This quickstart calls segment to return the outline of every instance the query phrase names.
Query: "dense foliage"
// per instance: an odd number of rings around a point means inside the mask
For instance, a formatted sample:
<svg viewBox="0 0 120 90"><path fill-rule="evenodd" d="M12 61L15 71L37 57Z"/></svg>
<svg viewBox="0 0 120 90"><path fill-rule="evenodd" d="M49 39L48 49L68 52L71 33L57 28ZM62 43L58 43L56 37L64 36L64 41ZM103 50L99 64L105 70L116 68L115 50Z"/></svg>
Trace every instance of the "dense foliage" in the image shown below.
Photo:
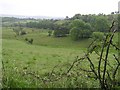
<svg viewBox="0 0 120 90"><path fill-rule="evenodd" d="M72 30L71 28L71 33L70 33L72 40L78 40L82 38L89 38L90 37L92 33L91 29L91 25L89 23L85 23L85 22L81 20L76 19L72 21L71 26Z"/></svg>

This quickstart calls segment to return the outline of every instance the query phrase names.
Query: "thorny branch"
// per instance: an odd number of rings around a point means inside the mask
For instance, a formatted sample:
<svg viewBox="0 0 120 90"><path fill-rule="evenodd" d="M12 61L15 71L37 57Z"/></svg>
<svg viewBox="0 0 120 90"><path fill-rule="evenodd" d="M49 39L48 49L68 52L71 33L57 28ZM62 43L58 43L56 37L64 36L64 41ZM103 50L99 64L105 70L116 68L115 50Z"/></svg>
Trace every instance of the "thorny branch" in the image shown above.
<svg viewBox="0 0 120 90"><path fill-rule="evenodd" d="M115 31L116 33L116 28L113 32L113 33L110 38L106 51L105 60L104 65L103 78L102 82L103 86L104 87L105 87L105 83L104 80L105 82L105 77L107 64L109 51L110 45L112 41Z"/></svg>
<svg viewBox="0 0 120 90"><path fill-rule="evenodd" d="M68 74L72 68L73 68L74 64L81 60L84 60L86 58L84 57L83 57L79 59L78 60L78 56L77 56L75 61L74 61L70 67L67 71Z"/></svg>
<svg viewBox="0 0 120 90"><path fill-rule="evenodd" d="M94 74L95 74L97 80L98 77L97 72L96 73L94 65L88 56L86 56L88 60L90 63L90 67Z"/></svg>
<svg viewBox="0 0 120 90"><path fill-rule="evenodd" d="M87 54L84 55L84 57L77 60L77 59L74 61L68 70L67 74L68 73L69 73L72 68L73 68L74 64L81 60L88 58L87 59L90 64L90 68L91 70L90 72L95 73L93 74L97 77L95 78L98 79L102 89L112 88L111 87L112 85L107 85L109 84L108 83L106 75L106 73L111 83L112 84L113 84L113 87L114 87L113 81L115 80L115 76L119 66L120 66L120 63L117 57L114 55L115 60L118 62L117 66L114 71L113 74L112 79L109 72L107 69L107 65L113 69L113 65L112 67L111 65L108 61L108 57L109 53L110 45L114 47L115 47L116 50L120 50L115 44L114 45L112 41L114 36L114 35L117 30L118 29L114 29L115 23L115 22L114 20L109 30L109 33L105 35L105 37L103 41L101 49L101 53L99 54L95 51L96 53L99 57L98 66L96 70L94 64L89 57L90 52L89 48L94 44L95 41L96 43L96 39L92 42L91 43L88 48L88 50ZM103 66L103 71L101 71L101 68L102 60L104 61ZM89 70L81 69L79 70L81 70L89 73ZM105 58L103 58L104 51L106 54L105 53ZM96 71L97 69L97 73ZM107 86L111 86L109 87ZM105 51L106 49L106 52Z"/></svg>
<svg viewBox="0 0 120 90"><path fill-rule="evenodd" d="M115 79L115 76L120 65L120 63L117 57L113 54L113 55L115 59L118 63L118 64L113 73L113 77L112 75L113 79Z"/></svg>

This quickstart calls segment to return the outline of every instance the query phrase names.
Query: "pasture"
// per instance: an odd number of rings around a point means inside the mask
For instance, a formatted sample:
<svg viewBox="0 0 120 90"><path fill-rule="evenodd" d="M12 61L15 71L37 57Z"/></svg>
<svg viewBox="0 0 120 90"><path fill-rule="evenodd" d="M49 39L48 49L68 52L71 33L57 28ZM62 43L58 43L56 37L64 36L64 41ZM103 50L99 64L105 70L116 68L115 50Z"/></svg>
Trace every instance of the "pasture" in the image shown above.
<svg viewBox="0 0 120 90"><path fill-rule="evenodd" d="M83 78L85 74L86 73L82 72L77 71L82 74L81 75L77 80L79 81L73 82L71 81L74 79L76 78L69 79L67 78L63 78L53 83L51 83L47 82L47 76L46 78L45 75L53 71L51 70L55 69L55 71L60 73L62 72L66 72L70 66L77 56L80 57L82 57L83 56L86 49L92 40L93 39L85 39L77 41L71 41L70 37L63 37L55 38L52 36L49 37L48 34L48 30L41 29L25 28L24 29L27 33L26 35L18 36L16 36L12 29L13 28L3 28L2 33L2 59L4 63L4 67L3 65L5 72L2 74L4 74L6 78L4 78L3 83L4 83L4 87L20 87L18 88L24 87L28 88L33 87L31 88L38 87L79 87L99 87L98 84L99 83L94 81L96 80L89 80L91 81L90 83L88 78L87 78L83 80ZM32 37L33 41L33 44L30 44L25 41L25 38L31 39ZM97 63L97 56L95 56L94 54L90 57L92 58L94 63ZM109 59L113 60L112 54L113 52L117 53L112 48L109 57ZM81 66L79 67L86 67L87 69L88 64L87 62L83 62ZM117 41L118 37L116 33L114 40L115 41ZM43 79L38 79L38 78L42 78ZM45 81L46 79L46 82L43 81Z"/></svg>

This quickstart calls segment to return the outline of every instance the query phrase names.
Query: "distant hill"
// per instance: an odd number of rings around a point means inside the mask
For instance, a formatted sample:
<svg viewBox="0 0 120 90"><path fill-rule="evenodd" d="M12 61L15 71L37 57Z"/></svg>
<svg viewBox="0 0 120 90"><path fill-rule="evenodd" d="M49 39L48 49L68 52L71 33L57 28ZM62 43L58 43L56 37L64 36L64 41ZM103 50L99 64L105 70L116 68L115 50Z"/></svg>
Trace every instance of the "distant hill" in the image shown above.
<svg viewBox="0 0 120 90"><path fill-rule="evenodd" d="M30 16L18 15L10 15L4 14L0 14L0 17L9 17L22 18L27 18L40 19L64 19L64 17L57 17L45 16Z"/></svg>

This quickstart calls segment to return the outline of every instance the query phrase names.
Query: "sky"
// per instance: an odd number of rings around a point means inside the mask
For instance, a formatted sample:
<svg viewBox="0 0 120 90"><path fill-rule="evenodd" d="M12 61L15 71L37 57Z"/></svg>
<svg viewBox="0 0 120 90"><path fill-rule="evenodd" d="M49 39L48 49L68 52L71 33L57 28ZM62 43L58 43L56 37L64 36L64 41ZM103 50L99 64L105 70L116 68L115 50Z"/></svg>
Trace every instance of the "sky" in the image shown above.
<svg viewBox="0 0 120 90"><path fill-rule="evenodd" d="M68 16L70 17L74 16L74 15L79 13L80 14L96 14L100 13L109 14L114 11L118 11L118 1L120 0L0 0L0 14L18 15L33 16L49 16L64 17Z"/></svg>

